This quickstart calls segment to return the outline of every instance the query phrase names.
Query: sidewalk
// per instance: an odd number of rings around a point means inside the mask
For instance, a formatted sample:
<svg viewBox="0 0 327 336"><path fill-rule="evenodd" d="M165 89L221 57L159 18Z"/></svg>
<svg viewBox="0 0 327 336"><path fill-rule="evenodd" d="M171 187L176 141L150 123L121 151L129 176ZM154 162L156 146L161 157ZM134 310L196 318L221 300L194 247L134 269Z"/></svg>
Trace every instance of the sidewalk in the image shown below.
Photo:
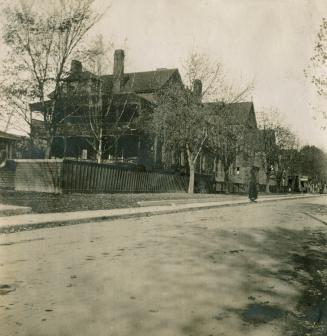
<svg viewBox="0 0 327 336"><path fill-rule="evenodd" d="M191 211L230 206L234 206L247 205L251 204L247 197L235 196L235 199L221 200L217 201L215 198L213 201L203 200L196 202L189 202L185 203L185 200L178 202L178 200L170 201L162 201L162 205L156 201L146 206L141 206L137 208L127 208L107 210L101 210L83 211L43 214L25 214L6 217L0 217L0 233L11 233L19 231L36 229L39 228L60 226L77 224L98 221L119 219L167 214L180 212ZM275 195L277 196L264 196L259 199L257 203L296 199L318 197L322 195Z"/></svg>
<svg viewBox="0 0 327 336"><path fill-rule="evenodd" d="M243 201L248 200L246 195L221 194L210 197L204 198L184 199L186 198L177 199L157 200L145 201L141 201L137 202L138 205L143 207L148 206L161 206L168 205L191 204L197 203L220 202L228 202L231 200L235 201L236 200ZM290 197L306 197L302 194L293 195L295 194L259 194L258 202L266 200L289 198ZM309 196L315 196L314 194Z"/></svg>
<svg viewBox="0 0 327 336"><path fill-rule="evenodd" d="M0 204L0 217L18 215L30 213L32 211L30 207L21 206L2 204ZM1 219L0 219L0 223L1 223Z"/></svg>

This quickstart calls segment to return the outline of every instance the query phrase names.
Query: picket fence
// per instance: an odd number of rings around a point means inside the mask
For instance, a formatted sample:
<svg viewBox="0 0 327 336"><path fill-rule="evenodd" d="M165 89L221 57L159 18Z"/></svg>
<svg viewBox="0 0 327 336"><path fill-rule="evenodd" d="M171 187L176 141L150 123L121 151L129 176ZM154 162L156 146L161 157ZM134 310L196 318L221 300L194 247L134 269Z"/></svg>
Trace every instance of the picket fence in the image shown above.
<svg viewBox="0 0 327 336"><path fill-rule="evenodd" d="M74 192L81 193L85 192L108 193L141 193L180 192L184 192L187 190L188 180L188 176L181 176L163 173L135 171L118 167L114 167L108 164L99 164L91 162L68 160L64 160L62 174L62 192Z"/></svg>

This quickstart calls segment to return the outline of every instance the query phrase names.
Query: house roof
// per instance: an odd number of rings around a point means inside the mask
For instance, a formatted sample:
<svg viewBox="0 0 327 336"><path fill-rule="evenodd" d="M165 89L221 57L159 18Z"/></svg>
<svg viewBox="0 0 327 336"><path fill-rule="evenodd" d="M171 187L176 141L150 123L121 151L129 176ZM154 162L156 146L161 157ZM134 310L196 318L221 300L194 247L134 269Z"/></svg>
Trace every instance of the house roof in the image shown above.
<svg viewBox="0 0 327 336"><path fill-rule="evenodd" d="M125 73L123 78L121 90L123 92L148 93L150 93L158 90L164 86L172 76L178 74L178 69L158 69L160 70L141 72ZM105 83L105 87L109 88L112 87L113 81L113 75L105 75L101 77Z"/></svg>
<svg viewBox="0 0 327 336"><path fill-rule="evenodd" d="M155 92L162 88L173 76L180 77L177 67L173 69L159 69L152 71L140 72L126 73L124 74L120 93L133 92L139 94L143 98L153 103L155 100L153 94ZM83 71L70 74L65 80L66 82L85 81L98 78L98 76L88 71ZM111 92L113 85L113 75L104 75L100 77L104 82L103 88L105 92ZM34 111L40 111L41 105L40 103L31 103L30 108ZM53 98L53 91L48 95L49 99Z"/></svg>
<svg viewBox="0 0 327 336"><path fill-rule="evenodd" d="M143 94L137 94L133 92L123 92L112 95L112 101L110 96L110 102L115 105L116 104L123 104L128 102L129 103L134 100L137 100L146 104L153 103L149 96L154 95L150 93L145 97ZM42 112L43 110L43 104L40 102L35 102L37 103L33 103L29 104L31 111L36 112ZM51 101L49 100L44 103L50 106L51 105Z"/></svg>
<svg viewBox="0 0 327 336"><path fill-rule="evenodd" d="M136 101L138 102L142 102L146 104L149 104L148 100L146 99L141 95L137 94L133 92L122 92L120 93L114 94L110 100L113 105L121 105L127 103L131 103Z"/></svg>
<svg viewBox="0 0 327 336"><path fill-rule="evenodd" d="M16 140L16 141L20 139L21 139L21 137L16 135L10 134L6 132L0 131L0 139Z"/></svg>
<svg viewBox="0 0 327 336"><path fill-rule="evenodd" d="M251 111L254 111L254 107L252 102L243 102L226 104L221 102L217 102L213 103L205 103L204 105L211 110L213 116L218 116L228 121L228 123L238 125L243 125L248 122Z"/></svg>

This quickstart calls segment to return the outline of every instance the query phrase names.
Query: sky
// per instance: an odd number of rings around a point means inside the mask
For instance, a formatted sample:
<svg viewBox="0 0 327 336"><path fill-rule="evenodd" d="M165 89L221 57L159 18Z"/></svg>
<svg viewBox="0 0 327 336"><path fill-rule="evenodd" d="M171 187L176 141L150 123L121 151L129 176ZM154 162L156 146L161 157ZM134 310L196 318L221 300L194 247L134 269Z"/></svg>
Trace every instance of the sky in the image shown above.
<svg viewBox="0 0 327 336"><path fill-rule="evenodd" d="M181 68L184 61L191 52L206 53L211 59L220 61L233 81L246 82L254 79L255 88L249 98L253 100L256 111L275 109L279 110L285 122L289 124L299 137L302 145L307 144L317 145L327 151L327 130L320 129L323 122L313 108L319 104L314 88L304 74L303 70L308 67L319 27L323 16L327 17L327 0L110 0L95 0L96 9L101 12L110 3L110 7L91 34L101 33L116 49L121 48L125 50L126 57L125 72L153 70L159 68Z"/></svg>
<svg viewBox="0 0 327 336"><path fill-rule="evenodd" d="M303 70L308 67L319 27L323 16L327 17L327 0L113 0L110 7L95 30L100 33L118 48L126 49L126 71L142 71L165 67L181 69L183 62L191 52L205 53L212 59L222 62L231 78L235 81L245 82L253 79L255 86L252 96L256 111L275 109L279 110L285 122L289 124L298 135L302 144L314 144L327 150L327 132L321 129L322 122L313 107L318 103L314 89L309 80L305 78ZM101 2L97 6L101 10Z"/></svg>

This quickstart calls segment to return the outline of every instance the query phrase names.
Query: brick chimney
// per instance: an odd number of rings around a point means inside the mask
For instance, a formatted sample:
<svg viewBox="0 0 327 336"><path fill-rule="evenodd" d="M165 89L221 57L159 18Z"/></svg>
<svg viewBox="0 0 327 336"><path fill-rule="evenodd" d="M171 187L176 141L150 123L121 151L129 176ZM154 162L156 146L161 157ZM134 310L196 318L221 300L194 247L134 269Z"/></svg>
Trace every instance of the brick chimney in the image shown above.
<svg viewBox="0 0 327 336"><path fill-rule="evenodd" d="M115 50L114 55L113 77L113 89L114 93L117 93L121 91L124 73L124 50L118 49L119 50Z"/></svg>
<svg viewBox="0 0 327 336"><path fill-rule="evenodd" d="M70 70L71 74L75 74L83 72L82 71L82 63L80 61L76 60L72 60L71 62L71 66Z"/></svg>
<svg viewBox="0 0 327 336"><path fill-rule="evenodd" d="M195 79L193 83L193 91L194 95L198 102L201 102L202 98L202 84L201 80L197 79Z"/></svg>

